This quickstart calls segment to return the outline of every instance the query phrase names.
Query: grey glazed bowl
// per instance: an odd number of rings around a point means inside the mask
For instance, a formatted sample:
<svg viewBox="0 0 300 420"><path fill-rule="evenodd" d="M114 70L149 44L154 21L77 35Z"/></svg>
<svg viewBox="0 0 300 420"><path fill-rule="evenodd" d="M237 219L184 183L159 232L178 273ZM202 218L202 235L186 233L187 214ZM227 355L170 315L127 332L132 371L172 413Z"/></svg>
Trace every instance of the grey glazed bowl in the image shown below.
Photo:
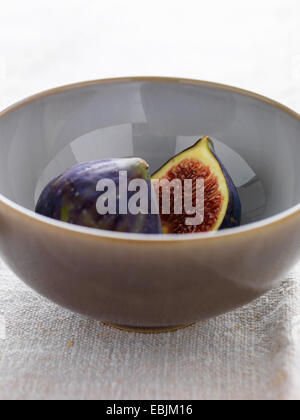
<svg viewBox="0 0 300 420"><path fill-rule="evenodd" d="M4 259L19 277L39 293L70 309L106 322L126 327L153 329L173 328L223 313L249 302L276 285L300 256L300 167L298 163L300 152L300 118L296 113L272 101L254 94L231 87L191 80L143 77L88 82L56 89L32 97L0 113L0 250ZM33 211L39 193L50 179L79 162L107 157L138 156L147 160L154 171L176 153L190 145L203 135L208 135L217 139L217 149L239 188L243 204L243 226L215 233L176 236L123 234L73 226L37 215Z"/></svg>

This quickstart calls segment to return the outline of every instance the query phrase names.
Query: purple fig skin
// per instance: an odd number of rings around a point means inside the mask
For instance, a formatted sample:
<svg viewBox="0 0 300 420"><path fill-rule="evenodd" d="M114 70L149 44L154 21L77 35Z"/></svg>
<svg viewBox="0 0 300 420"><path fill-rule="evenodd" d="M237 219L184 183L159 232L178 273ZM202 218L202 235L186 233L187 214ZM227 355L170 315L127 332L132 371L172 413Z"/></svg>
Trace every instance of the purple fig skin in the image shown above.
<svg viewBox="0 0 300 420"><path fill-rule="evenodd" d="M225 168L216 155L214 154L220 165L222 169L223 174L226 180L229 193L229 200L227 210L222 224L219 230L226 229L240 226L241 222L242 207L239 195L237 190L230 176Z"/></svg>
<svg viewBox="0 0 300 420"><path fill-rule="evenodd" d="M148 166L144 160L137 158L131 158L127 159L113 159L96 161L77 165L56 178L47 185L41 194L35 209L37 213L58 220L73 224L93 228L121 232L133 233L156 234L162 233L161 221L159 214L151 214L151 181L148 172ZM109 179L115 182L118 194L119 182L119 171L127 171L128 183L134 179L142 179L146 181L148 186L148 199L149 205L148 214L140 214L134 215L129 213L125 215L119 213L119 199L117 196L117 214L110 214L102 215L98 213L96 205L98 199L101 193L95 189L99 181L103 179ZM135 192L128 192L127 197L128 201L135 193Z"/></svg>
<svg viewBox="0 0 300 420"><path fill-rule="evenodd" d="M232 179L228 172L216 154L212 145L211 151L221 167L224 176L226 181L229 194L229 200L227 210L222 224L219 229L220 230L236 227L240 226L241 222L242 207L239 195L237 189L234 184Z"/></svg>

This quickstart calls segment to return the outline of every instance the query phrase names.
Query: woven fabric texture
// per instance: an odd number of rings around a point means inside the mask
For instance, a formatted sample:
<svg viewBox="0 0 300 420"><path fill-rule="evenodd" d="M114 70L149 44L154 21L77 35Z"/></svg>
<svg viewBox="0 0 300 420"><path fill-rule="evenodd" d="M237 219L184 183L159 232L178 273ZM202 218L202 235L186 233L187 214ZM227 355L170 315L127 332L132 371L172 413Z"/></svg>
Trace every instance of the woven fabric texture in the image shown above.
<svg viewBox="0 0 300 420"><path fill-rule="evenodd" d="M6 322L6 339L0 339L0 399L226 399L298 399L300 395L300 293L298 280L300 271L300 264L279 287L247 307L219 317L172 333L147 335L119 331L63 309L41 297L21 283L2 262L0 268L0 292L1 312Z"/></svg>

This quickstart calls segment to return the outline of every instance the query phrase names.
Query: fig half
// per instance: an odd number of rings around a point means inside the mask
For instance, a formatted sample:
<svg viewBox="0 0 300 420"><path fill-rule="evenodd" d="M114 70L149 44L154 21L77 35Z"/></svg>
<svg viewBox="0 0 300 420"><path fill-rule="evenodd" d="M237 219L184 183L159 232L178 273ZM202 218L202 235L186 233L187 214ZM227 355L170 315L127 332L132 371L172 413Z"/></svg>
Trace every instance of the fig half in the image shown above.
<svg viewBox="0 0 300 420"><path fill-rule="evenodd" d="M162 203L161 190L159 192L159 204L163 230L163 233L173 233L177 234L214 231L239 226L241 221L241 202L236 188L229 174L215 153L213 142L209 137L204 137L193 146L177 155L169 161L159 170L153 174L152 179L153 182L166 179L170 181L177 179L184 181L186 179L192 179L193 183L198 179L203 179L204 183L204 208L203 223L196 225L188 225L184 222L189 215L183 211L183 214L163 214L161 204ZM195 186L193 185L194 192Z"/></svg>
<svg viewBox="0 0 300 420"><path fill-rule="evenodd" d="M155 234L162 232L159 214L151 214L151 204L152 186L147 164L143 159L135 158L127 159L113 159L90 162L77 165L56 178L47 185L41 194L36 207L36 212L54 219L77 225L94 228L121 232ZM133 180L144 180L148 188L146 206L141 212L129 213L127 205L136 192L127 188ZM98 189L100 181L113 183L113 191L115 191L115 199L110 210L106 214L99 212L98 201L101 191L106 192L105 188ZM121 193L120 178L120 173L126 174L126 184ZM106 202L102 202L103 208Z"/></svg>

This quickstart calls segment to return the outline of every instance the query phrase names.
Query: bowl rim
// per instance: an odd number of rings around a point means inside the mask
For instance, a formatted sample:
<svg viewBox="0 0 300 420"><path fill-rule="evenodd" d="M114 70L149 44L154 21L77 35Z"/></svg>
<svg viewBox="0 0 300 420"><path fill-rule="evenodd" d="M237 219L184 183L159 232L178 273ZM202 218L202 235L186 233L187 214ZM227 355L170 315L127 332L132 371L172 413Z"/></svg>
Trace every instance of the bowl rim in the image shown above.
<svg viewBox="0 0 300 420"><path fill-rule="evenodd" d="M0 206L7 211L12 211L20 217L24 217L30 221L41 223L44 227L55 228L68 232L76 234L82 234L91 237L99 237L104 239L134 241L139 242L154 242L163 243L168 242L177 243L197 240L218 239L243 235L258 230L263 230L274 227L278 224L287 222L287 221L300 215L300 203L297 204L286 210L257 222L250 223L239 227L215 232L197 233L186 235L164 234L165 235L126 233L108 231L74 225L49 218L38 214L33 211L18 204L0 193ZM28 97L12 105L0 112L0 120L6 116L22 107L34 102L40 99L67 91L97 85L120 83L148 82L159 83L187 84L214 88L240 94L244 96L250 97L274 107L288 114L300 122L300 114L288 107L276 101L262 95L240 88L224 84L194 79L169 77L147 76L136 76L134 77L126 77L99 79L74 83L46 90Z"/></svg>

